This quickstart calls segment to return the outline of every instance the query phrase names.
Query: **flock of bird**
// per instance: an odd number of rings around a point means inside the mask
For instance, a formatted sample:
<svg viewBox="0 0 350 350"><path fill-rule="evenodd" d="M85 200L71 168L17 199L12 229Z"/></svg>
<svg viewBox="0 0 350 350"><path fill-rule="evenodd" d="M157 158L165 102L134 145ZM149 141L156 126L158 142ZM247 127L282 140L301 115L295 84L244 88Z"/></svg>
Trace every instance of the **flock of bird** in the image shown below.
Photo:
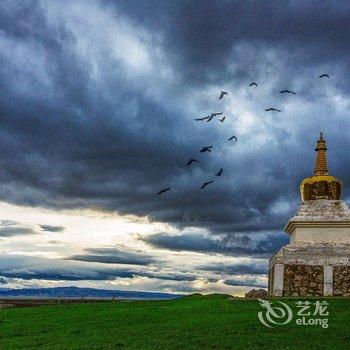
<svg viewBox="0 0 350 350"><path fill-rule="evenodd" d="M207 116L193 119L196 121L202 121L211 122L214 118L223 114L223 112L215 112L210 114ZM204 153L208 152L210 153L213 146L204 146L200 149L199 153ZM286 89L278 92L281 94L289 94L296 95L296 92ZM281 110L273 107L270 107L265 109L266 112L281 112ZM198 159L192 158L186 163L187 167L194 163L199 163ZM228 92L221 90L219 95L218 100L222 100L228 93ZM214 180L204 182L199 189L203 189L214 182ZM172 189L168 187L160 190L156 195L160 195ZM231 136L227 141L233 141L237 142L238 141L236 136ZM213 175L220 177L223 173L223 167L218 172ZM330 78L329 74L321 74L318 78ZM256 87L259 85L255 82L249 83L249 87ZM225 120L225 116L222 116L219 120L222 124Z"/></svg>
<svg viewBox="0 0 350 350"><path fill-rule="evenodd" d="M224 113L222 112L214 112L212 113L211 113L207 116L199 118L196 118L193 120L198 121L202 121L211 122L215 117L220 116ZM198 151L201 153L207 153L205 152L211 153L213 146L211 145L209 146L204 146ZM189 166L194 163L199 163L200 161L194 158L191 158L186 164L186 166ZM214 182L214 180L204 182L199 189L203 189ZM168 187L160 190L156 195L160 195L166 192L172 190L170 189L172 188ZM224 91L220 91L220 93L218 99L221 100L226 95L228 95L228 92ZM218 177L222 176L223 174L223 168L220 168L214 175ZM236 136L232 136L228 138L228 141L233 141L237 142L237 138ZM225 121L226 117L222 115L222 117L218 119L222 124Z"/></svg>

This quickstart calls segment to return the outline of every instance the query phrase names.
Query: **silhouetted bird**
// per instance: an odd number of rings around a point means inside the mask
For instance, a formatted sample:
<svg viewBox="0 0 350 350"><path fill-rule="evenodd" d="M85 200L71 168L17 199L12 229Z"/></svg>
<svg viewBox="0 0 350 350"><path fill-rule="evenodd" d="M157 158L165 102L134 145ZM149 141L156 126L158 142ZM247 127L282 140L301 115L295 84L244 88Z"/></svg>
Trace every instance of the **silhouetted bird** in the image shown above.
<svg viewBox="0 0 350 350"><path fill-rule="evenodd" d="M219 100L223 98L225 94L226 96L228 93L224 91L221 91L220 93Z"/></svg>
<svg viewBox="0 0 350 350"><path fill-rule="evenodd" d="M271 111L281 112L281 110L271 107L264 110L268 112Z"/></svg>
<svg viewBox="0 0 350 350"><path fill-rule="evenodd" d="M329 78L329 75L327 74L323 74L318 77L320 78L326 78L324 77Z"/></svg>
<svg viewBox="0 0 350 350"><path fill-rule="evenodd" d="M253 86L257 86L257 83L253 82L250 84L249 83L249 87Z"/></svg>
<svg viewBox="0 0 350 350"><path fill-rule="evenodd" d="M214 174L217 176L222 176L223 170L223 168L222 168L216 173Z"/></svg>
<svg viewBox="0 0 350 350"><path fill-rule="evenodd" d="M216 116L221 115L224 113L222 112L214 112L216 113L211 113L208 117L207 122L209 122Z"/></svg>
<svg viewBox="0 0 350 350"><path fill-rule="evenodd" d="M161 190L156 194L159 195L160 195L170 190L170 188L165 188Z"/></svg>
<svg viewBox="0 0 350 350"><path fill-rule="evenodd" d="M224 116L220 119L218 120L223 123L225 119L225 116Z"/></svg>
<svg viewBox="0 0 350 350"><path fill-rule="evenodd" d="M207 182L206 183L205 181L201 187L201 189L203 189L210 184L214 182L213 180Z"/></svg>
<svg viewBox="0 0 350 350"><path fill-rule="evenodd" d="M208 118L207 121L208 122L210 122L214 117L215 116L211 114Z"/></svg>
<svg viewBox="0 0 350 350"><path fill-rule="evenodd" d="M206 116L208 117L198 118L193 119L196 121L203 121L209 118L211 116Z"/></svg>
<svg viewBox="0 0 350 350"><path fill-rule="evenodd" d="M230 140L235 140L237 143L237 137L236 136L232 136L227 140L232 141Z"/></svg>
<svg viewBox="0 0 350 350"><path fill-rule="evenodd" d="M282 93L287 93L296 95L296 93L292 91L286 89L286 90L279 91L279 93L284 94Z"/></svg>
<svg viewBox="0 0 350 350"><path fill-rule="evenodd" d="M191 158L186 165L190 165L194 162L200 163L199 162L199 161L195 159Z"/></svg>
<svg viewBox="0 0 350 350"><path fill-rule="evenodd" d="M211 152L211 148L214 146L205 146L207 147L201 147L203 148L199 151L202 153L209 152Z"/></svg>

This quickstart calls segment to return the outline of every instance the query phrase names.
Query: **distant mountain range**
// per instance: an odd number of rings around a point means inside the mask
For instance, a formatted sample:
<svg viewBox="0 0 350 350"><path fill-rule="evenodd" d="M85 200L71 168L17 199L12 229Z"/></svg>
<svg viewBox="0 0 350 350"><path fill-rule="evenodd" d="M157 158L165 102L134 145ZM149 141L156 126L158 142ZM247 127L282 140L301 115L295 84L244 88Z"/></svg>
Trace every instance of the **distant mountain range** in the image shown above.
<svg viewBox="0 0 350 350"><path fill-rule="evenodd" d="M88 288L82 288L70 286L71 287L42 288L9 289L0 289L0 297L34 298L79 298L83 297L100 298L104 298L129 299L172 299L181 297L181 295L152 292L130 291L111 290Z"/></svg>

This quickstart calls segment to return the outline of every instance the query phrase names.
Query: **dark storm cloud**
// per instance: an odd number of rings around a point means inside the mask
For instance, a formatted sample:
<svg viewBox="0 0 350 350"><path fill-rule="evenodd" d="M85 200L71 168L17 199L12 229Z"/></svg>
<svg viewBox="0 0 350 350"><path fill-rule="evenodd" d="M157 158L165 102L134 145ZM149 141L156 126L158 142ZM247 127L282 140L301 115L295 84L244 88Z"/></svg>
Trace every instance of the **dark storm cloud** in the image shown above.
<svg viewBox="0 0 350 350"><path fill-rule="evenodd" d="M74 260L92 262L104 263L111 264L119 264L142 265L148 265L158 261L150 255L145 254L141 252L124 250L113 248L89 248L91 249L86 249L84 254L76 255L70 257L67 259Z"/></svg>
<svg viewBox="0 0 350 350"><path fill-rule="evenodd" d="M215 253L232 255L237 256L268 257L274 252L278 250L284 245L288 243L288 239L286 235L276 234L271 234L266 236L259 240L255 240L246 235L231 235L211 236L188 233L185 233L181 235L171 235L164 233L158 233L146 236L139 236L139 239L155 247L160 248L179 251L194 251L204 253Z"/></svg>
<svg viewBox="0 0 350 350"><path fill-rule="evenodd" d="M230 264L226 263L221 263L209 264L198 267L198 269L207 271L211 271L216 272L221 274L236 275L266 275L268 267L268 259L261 261L261 260L242 263L234 263Z"/></svg>
<svg viewBox="0 0 350 350"><path fill-rule="evenodd" d="M259 281L257 278L241 279L237 279L239 278L235 279L226 280L223 282L227 285L238 286L246 286L255 287L266 288L267 286L267 282L263 282Z"/></svg>
<svg viewBox="0 0 350 350"><path fill-rule="evenodd" d="M26 235L39 234L40 232L37 226L33 225L29 225L14 221L6 220L1 220L0 223L0 237L11 237L21 235Z"/></svg>
<svg viewBox="0 0 350 350"><path fill-rule="evenodd" d="M331 171L350 184L350 167L346 151L335 155L337 151L350 148L349 124L344 115L347 103L333 105L348 93L349 49L350 22L349 5L342 2L327 4L294 1L288 2L147 1L91 2L73 1L64 6L56 6L51 2L26 1L20 4L5 0L0 6L0 124L0 148L1 154L0 199L18 204L58 207L99 207L127 214L148 215L151 220L158 220L182 227L203 227L215 234L251 233L281 229L299 201L297 190L300 180L312 172L314 142L321 127L330 143ZM229 130L206 123L195 123L192 119L220 108L226 109L232 119L238 117L225 102L218 106L216 93L223 84L228 86L232 97L253 79L266 89L253 96L250 91L242 93L242 105L247 106L247 114L260 117L250 132L242 128L238 143L228 149L226 142L228 136L240 129L241 123L234 121ZM182 238L169 238L159 235L149 238L149 243L163 248L249 255L267 255L286 240L249 247L249 242L236 240L234 245L204 238L196 243L187 234ZM184 165L191 156L201 156L198 151L202 145L214 144L213 154L203 156L198 166L189 168ZM280 87L299 87L297 99L282 100L274 90ZM211 179L219 167L225 167L224 176L203 192L199 188L202 182ZM283 116L269 116L262 110L272 104L283 107ZM330 75L331 97L325 95L327 85L316 77L326 69ZM173 189L163 196L155 196L159 189L166 186Z"/></svg>
<svg viewBox="0 0 350 350"><path fill-rule="evenodd" d="M153 272L149 270L141 269L133 269L120 267L116 265L111 267L105 265L92 263L66 260L38 258L30 256L4 255L0 259L0 270L3 277L8 278L18 278L28 280L38 279L47 280L79 281L88 280L96 281L111 280L118 278L128 278L145 277L156 280L179 281L193 281L197 278L195 274L177 273L158 271Z"/></svg>
<svg viewBox="0 0 350 350"><path fill-rule="evenodd" d="M64 229L65 228L61 226L47 225L40 225L40 226L44 231L53 232L62 232Z"/></svg>
<svg viewBox="0 0 350 350"><path fill-rule="evenodd" d="M347 44L350 39L350 4L343 1L337 1L322 3L315 1L285 1L281 2L243 1L191 1L164 1L160 4L158 0L148 1L121 1L116 4L117 8L138 23L142 23L146 26L162 32L165 44L167 48L180 64L179 71L186 75L186 82L190 81L203 84L207 83L209 79L230 81L235 78L248 79L254 78L253 73L259 74L259 68L251 64L247 70L242 61L240 67L234 74L228 74L226 67L230 60L235 60L231 55L234 48L242 44L248 44L255 48L249 53L253 56L271 49L282 49L285 53L285 59L295 63L287 73L299 72L306 67L331 63L350 66L348 60L349 49ZM259 58L245 57L246 62L259 63Z"/></svg>

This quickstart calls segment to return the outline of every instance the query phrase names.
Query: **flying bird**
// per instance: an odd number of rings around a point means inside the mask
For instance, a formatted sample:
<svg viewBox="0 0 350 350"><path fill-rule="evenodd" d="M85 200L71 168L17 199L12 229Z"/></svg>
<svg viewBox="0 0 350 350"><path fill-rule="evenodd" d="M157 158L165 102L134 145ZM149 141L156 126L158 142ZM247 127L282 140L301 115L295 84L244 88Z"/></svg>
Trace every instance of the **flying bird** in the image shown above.
<svg viewBox="0 0 350 350"><path fill-rule="evenodd" d="M163 188L165 189L161 189L157 194L158 195L160 195L170 190L170 188Z"/></svg>
<svg viewBox="0 0 350 350"><path fill-rule="evenodd" d="M214 112L216 113L211 113L208 117L207 122L209 122L216 116L221 115L224 113L222 112Z"/></svg>
<svg viewBox="0 0 350 350"><path fill-rule="evenodd" d="M268 112L271 111L281 112L281 110L271 107L264 110Z"/></svg>
<svg viewBox="0 0 350 350"><path fill-rule="evenodd" d="M329 78L330 78L328 74L323 74L318 77L320 78L326 78L324 77Z"/></svg>
<svg viewBox="0 0 350 350"><path fill-rule="evenodd" d="M199 163L199 161L195 159L191 158L187 163L186 165L188 165L186 166L193 164L191 163L195 162Z"/></svg>
<svg viewBox="0 0 350 350"><path fill-rule="evenodd" d="M225 119L225 116L224 116L220 119L218 120L223 123Z"/></svg>
<svg viewBox="0 0 350 350"><path fill-rule="evenodd" d="M236 143L237 141L237 137L236 136L232 136L227 140L232 141L230 140L235 140Z"/></svg>
<svg viewBox="0 0 350 350"><path fill-rule="evenodd" d="M250 84L249 83L249 87L253 86L257 86L257 83L253 82Z"/></svg>
<svg viewBox="0 0 350 350"><path fill-rule="evenodd" d="M282 93L287 93L296 95L296 93L292 91L286 89L284 90L279 91L279 93L284 94Z"/></svg>
<svg viewBox="0 0 350 350"><path fill-rule="evenodd" d="M206 116L208 117L198 118L193 119L196 121L203 121L209 118L211 116Z"/></svg>
<svg viewBox="0 0 350 350"><path fill-rule="evenodd" d="M210 122L214 117L214 115L212 114L208 117L207 122Z"/></svg>
<svg viewBox="0 0 350 350"><path fill-rule="evenodd" d="M201 147L203 148L199 151L202 153L209 152L211 152L211 148L214 146L205 146L207 147Z"/></svg>
<svg viewBox="0 0 350 350"><path fill-rule="evenodd" d="M214 182L212 179L211 181L205 182L202 184L201 189L203 189L210 184Z"/></svg>
<svg viewBox="0 0 350 350"><path fill-rule="evenodd" d="M216 173L214 174L217 176L222 176L223 170L223 168L222 168Z"/></svg>
<svg viewBox="0 0 350 350"><path fill-rule="evenodd" d="M219 100L223 98L225 96L223 95L228 95L228 93L224 91L221 91L220 93Z"/></svg>

